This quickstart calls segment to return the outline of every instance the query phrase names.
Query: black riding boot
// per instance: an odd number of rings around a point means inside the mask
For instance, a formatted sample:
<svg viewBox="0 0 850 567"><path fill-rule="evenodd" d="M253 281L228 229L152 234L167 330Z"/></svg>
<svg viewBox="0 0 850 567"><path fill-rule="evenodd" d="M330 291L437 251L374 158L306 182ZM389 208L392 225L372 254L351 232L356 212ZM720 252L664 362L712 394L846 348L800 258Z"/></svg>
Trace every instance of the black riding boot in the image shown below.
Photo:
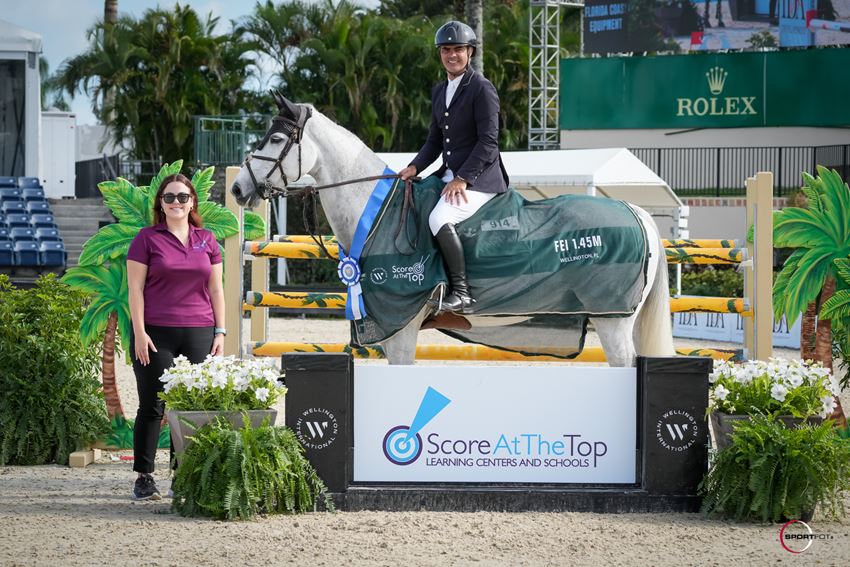
<svg viewBox="0 0 850 567"><path fill-rule="evenodd" d="M442 308L446 311L465 313L472 313L472 304L476 301L470 296L468 283L465 268L465 260L462 244L453 224L447 222L439 230L436 237L446 265L448 269L451 286L451 292L442 300Z"/></svg>

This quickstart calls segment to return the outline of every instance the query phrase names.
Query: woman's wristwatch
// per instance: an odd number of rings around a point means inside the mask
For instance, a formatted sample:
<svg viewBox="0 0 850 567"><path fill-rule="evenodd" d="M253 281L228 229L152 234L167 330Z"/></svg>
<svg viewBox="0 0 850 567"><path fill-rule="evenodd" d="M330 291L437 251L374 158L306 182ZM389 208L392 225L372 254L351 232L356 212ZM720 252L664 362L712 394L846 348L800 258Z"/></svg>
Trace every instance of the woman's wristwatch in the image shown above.
<svg viewBox="0 0 850 567"><path fill-rule="evenodd" d="M226 336L227 334L227 332L225 328L215 327L214 330L214 335L216 335L220 334Z"/></svg>

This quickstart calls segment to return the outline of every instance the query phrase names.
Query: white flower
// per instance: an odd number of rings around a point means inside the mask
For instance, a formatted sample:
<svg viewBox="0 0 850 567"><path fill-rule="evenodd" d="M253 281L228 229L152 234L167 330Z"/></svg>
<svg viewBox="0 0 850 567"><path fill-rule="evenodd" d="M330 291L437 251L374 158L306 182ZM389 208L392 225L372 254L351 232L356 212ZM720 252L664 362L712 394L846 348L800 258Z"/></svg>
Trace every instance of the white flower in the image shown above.
<svg viewBox="0 0 850 567"><path fill-rule="evenodd" d="M269 388L257 388L255 392L255 396L259 401L264 402L268 399L269 393Z"/></svg>
<svg viewBox="0 0 850 567"><path fill-rule="evenodd" d="M234 389L238 392L243 392L247 390L250 384L250 378L243 376L234 376L233 381L233 385Z"/></svg>
<svg viewBox="0 0 850 567"><path fill-rule="evenodd" d="M834 396L826 395L821 398L821 402L823 403L823 408L822 417L832 414L835 409L836 405Z"/></svg>
<svg viewBox="0 0 850 567"><path fill-rule="evenodd" d="M719 400L725 400L728 395L731 392L721 384L716 387L714 391L714 396Z"/></svg>
<svg viewBox="0 0 850 567"><path fill-rule="evenodd" d="M786 375L786 379L790 386L794 388L800 387L804 382L804 375L795 370L792 370Z"/></svg>
<svg viewBox="0 0 850 567"><path fill-rule="evenodd" d="M837 396L841 393L841 388L838 380L834 376L830 375L828 382L826 385L827 390L833 394L833 396Z"/></svg>
<svg viewBox="0 0 850 567"><path fill-rule="evenodd" d="M228 380L228 376L226 372L222 371L217 371L212 373L210 385L215 388L224 389L227 387Z"/></svg>
<svg viewBox="0 0 850 567"><path fill-rule="evenodd" d="M783 385L779 383L775 383L771 389L771 397L780 402L784 402L785 398L787 394L787 389Z"/></svg>

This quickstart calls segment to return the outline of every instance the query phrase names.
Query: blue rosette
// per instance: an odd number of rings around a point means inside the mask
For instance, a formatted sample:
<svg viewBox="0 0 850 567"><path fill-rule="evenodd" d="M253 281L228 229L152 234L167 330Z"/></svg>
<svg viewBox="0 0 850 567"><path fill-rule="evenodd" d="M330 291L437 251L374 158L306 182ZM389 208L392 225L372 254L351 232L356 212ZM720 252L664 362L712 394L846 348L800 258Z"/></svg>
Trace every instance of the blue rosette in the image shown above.
<svg viewBox="0 0 850 567"><path fill-rule="evenodd" d="M376 185L361 215L354 233L350 251L346 252L343 247L339 246L340 261L338 265L338 276L348 289L346 300L346 319L351 320L361 320L367 315L363 299L360 283L362 272L358 262L368 235L371 230L384 201L394 184L391 179L382 179ZM384 174L389 176L395 172L385 167Z"/></svg>

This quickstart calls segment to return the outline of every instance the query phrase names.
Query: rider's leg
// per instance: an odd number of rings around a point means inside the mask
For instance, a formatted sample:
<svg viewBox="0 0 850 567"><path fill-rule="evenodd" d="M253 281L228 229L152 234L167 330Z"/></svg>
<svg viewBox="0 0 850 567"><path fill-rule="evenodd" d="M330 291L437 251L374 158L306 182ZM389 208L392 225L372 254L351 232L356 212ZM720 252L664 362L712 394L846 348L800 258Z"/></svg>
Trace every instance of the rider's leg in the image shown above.
<svg viewBox="0 0 850 567"><path fill-rule="evenodd" d="M442 300L443 309L447 311L466 313L471 313L474 301L469 292L464 253L462 244L453 224L445 223L437 233L436 237L447 268L452 292Z"/></svg>
<svg viewBox="0 0 850 567"><path fill-rule="evenodd" d="M482 206L496 195L476 191L466 190L467 201L458 205L452 204L442 198L434 208L429 218L429 226L437 241L442 253L449 275L452 292L442 301L443 309L449 311L457 311L467 313L471 311L471 306L474 301L469 294L469 289L466 273L466 267L463 247L454 225L470 217Z"/></svg>

